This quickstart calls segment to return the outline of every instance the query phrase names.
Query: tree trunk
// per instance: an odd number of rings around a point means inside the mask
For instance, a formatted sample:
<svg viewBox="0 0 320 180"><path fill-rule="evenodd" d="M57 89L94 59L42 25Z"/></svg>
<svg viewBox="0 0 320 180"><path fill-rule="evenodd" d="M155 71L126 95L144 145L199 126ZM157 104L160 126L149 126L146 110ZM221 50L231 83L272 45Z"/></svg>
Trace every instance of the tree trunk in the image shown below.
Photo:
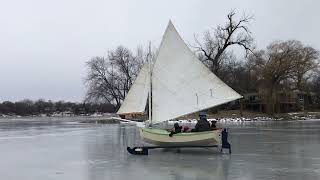
<svg viewBox="0 0 320 180"><path fill-rule="evenodd" d="M267 106L268 106L267 111L269 115L274 115L274 102L273 93L274 95L273 91L274 89L272 85L269 90L267 100L268 98L267 103L268 101Z"/></svg>

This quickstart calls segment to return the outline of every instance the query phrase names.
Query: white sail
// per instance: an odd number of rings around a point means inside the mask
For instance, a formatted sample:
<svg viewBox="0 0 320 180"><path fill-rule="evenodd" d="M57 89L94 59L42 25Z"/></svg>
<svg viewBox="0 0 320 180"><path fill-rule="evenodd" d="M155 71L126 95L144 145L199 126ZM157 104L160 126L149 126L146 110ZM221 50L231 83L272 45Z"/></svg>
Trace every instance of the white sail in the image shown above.
<svg viewBox="0 0 320 180"><path fill-rule="evenodd" d="M197 58L184 42L176 30L170 21L163 37L152 71L152 122L157 123L206 109L241 98L241 96L223 82L206 67Z"/></svg>
<svg viewBox="0 0 320 180"><path fill-rule="evenodd" d="M117 113L118 114L129 114L140 113L144 113L147 101L150 83L149 76L149 70L148 63L145 63L141 69L137 77L126 96L120 108Z"/></svg>

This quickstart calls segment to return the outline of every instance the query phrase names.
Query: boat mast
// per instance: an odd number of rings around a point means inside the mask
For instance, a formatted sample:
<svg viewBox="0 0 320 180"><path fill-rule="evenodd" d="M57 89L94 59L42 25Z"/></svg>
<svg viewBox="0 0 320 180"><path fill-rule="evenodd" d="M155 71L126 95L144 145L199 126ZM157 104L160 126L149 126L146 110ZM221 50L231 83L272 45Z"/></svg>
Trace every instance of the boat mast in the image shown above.
<svg viewBox="0 0 320 180"><path fill-rule="evenodd" d="M149 111L148 110L149 114L149 117L150 125L152 125L152 74L151 65L152 61L151 63L152 58L151 53L151 42L149 42L149 50L148 55L149 71L149 83L150 81L149 86Z"/></svg>

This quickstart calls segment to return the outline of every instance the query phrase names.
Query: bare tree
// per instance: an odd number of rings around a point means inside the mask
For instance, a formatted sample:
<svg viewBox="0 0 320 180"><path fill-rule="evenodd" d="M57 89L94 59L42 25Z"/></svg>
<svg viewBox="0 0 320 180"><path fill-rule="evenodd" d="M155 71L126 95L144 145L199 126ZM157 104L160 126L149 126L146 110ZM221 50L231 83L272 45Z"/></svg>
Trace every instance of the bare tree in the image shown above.
<svg viewBox="0 0 320 180"><path fill-rule="evenodd" d="M253 41L253 37L252 39L251 33L248 27L248 23L253 19L252 16L243 15L239 20L235 21L235 15L236 15L235 11L231 11L227 16L227 23L223 26L218 26L213 32L209 31L204 33L202 41L199 41L196 36L195 39L196 45L192 47L194 47L198 53L199 57L211 70L213 72L219 76L219 74L222 64L226 59L230 59L230 52L227 52L227 49L231 46L235 45L239 46L244 49L246 53L251 52Z"/></svg>
<svg viewBox="0 0 320 180"><path fill-rule="evenodd" d="M120 46L114 51L109 51L108 58L112 67L111 76L115 78L116 81L113 81L119 83L118 85L122 91L121 96L121 100L123 100L137 75L138 72L141 66L141 62L139 62L139 59L134 56L133 55L130 50L121 46ZM116 74L116 76L112 75Z"/></svg>
<svg viewBox="0 0 320 180"><path fill-rule="evenodd" d="M86 101L104 101L113 104L118 108L125 97L136 77L142 65L145 60L146 55L142 48L138 48L136 54L134 54L128 49L122 46L119 46L114 50L109 51L107 57L95 57L87 62L88 74L85 80L87 85L88 89L86 96Z"/></svg>
<svg viewBox="0 0 320 180"><path fill-rule="evenodd" d="M87 101L106 101L109 103L118 105L119 104L120 104L121 97L121 93L119 93L117 87L113 81L117 78L116 77L113 71L108 65L107 60L103 57L95 57L91 59L91 60L87 62L88 74L85 80L88 87L86 98Z"/></svg>
<svg viewBox="0 0 320 180"><path fill-rule="evenodd" d="M313 47L307 46L303 46L303 44L302 43L298 41L299 46L299 57L297 57L296 61L295 70L294 68L293 78L292 78L295 84L295 88L301 91L304 90L305 85L306 85L308 80L312 77L313 73L311 72L319 67L319 51L315 50Z"/></svg>
<svg viewBox="0 0 320 180"><path fill-rule="evenodd" d="M315 60L318 59L318 53L312 48L308 47L304 47L301 42L293 40L288 41L277 41L270 44L265 51L261 51L257 52L249 58L249 62L253 65L254 71L255 71L259 82L259 86L267 98L268 109L267 110L270 114L274 114L274 107L276 100L276 92L282 89L288 89L292 90L297 88L301 84L303 76L304 78L307 73L315 67ZM292 80L298 80L296 83Z"/></svg>

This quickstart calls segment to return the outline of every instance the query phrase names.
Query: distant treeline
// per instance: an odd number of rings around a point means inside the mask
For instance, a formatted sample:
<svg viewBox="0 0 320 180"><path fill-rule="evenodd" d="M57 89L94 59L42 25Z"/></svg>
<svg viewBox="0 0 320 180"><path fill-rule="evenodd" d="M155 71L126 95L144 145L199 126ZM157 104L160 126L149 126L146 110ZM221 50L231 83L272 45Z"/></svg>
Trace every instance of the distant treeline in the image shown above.
<svg viewBox="0 0 320 180"><path fill-rule="evenodd" d="M106 103L78 103L59 101L58 102L48 101L40 99L36 101L28 100L24 100L16 102L5 101L0 104L0 114L11 115L19 115L23 116L32 115L37 115L42 114L51 115L55 113L64 112L68 112L72 113L76 115L87 114L91 114L96 112L107 113L115 112L115 108L113 105Z"/></svg>

